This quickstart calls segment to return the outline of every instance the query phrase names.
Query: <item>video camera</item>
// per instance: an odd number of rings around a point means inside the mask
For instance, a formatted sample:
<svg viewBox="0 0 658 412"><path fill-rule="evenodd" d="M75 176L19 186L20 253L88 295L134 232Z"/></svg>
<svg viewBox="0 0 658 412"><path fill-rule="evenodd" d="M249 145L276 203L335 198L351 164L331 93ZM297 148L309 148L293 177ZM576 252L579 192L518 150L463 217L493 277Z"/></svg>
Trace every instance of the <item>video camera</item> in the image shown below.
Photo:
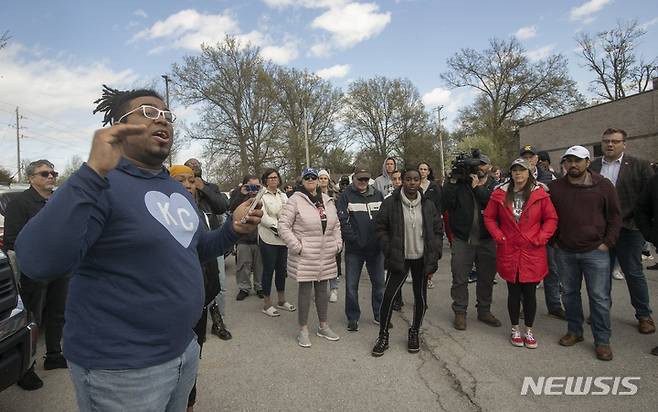
<svg viewBox="0 0 658 412"><path fill-rule="evenodd" d="M470 155L463 152L457 154L456 158L452 161L451 178L455 183L470 183L471 179L470 175L477 174L481 163L480 157L481 155L479 148L471 149Z"/></svg>

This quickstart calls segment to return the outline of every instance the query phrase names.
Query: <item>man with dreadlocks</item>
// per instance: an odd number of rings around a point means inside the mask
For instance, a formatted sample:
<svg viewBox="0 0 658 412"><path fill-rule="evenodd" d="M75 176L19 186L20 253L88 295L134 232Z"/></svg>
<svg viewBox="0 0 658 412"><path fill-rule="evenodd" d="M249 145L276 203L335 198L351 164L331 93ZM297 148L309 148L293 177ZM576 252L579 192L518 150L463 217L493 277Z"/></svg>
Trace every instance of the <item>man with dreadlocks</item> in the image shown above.
<svg viewBox="0 0 658 412"><path fill-rule="evenodd" d="M192 329L202 314L204 289L200 263L214 259L231 248L239 235L255 231L263 214L258 208L249 212L250 201L238 206L232 217L232 223L211 231L203 231L191 196L180 183L171 178L162 164L169 154L172 143L174 116L157 93L151 90L120 91L106 87L95 111L105 113L103 125L111 124L95 132L88 160L54 194L43 209L21 231L14 247L23 273L35 280L44 280L56 273L72 273L65 317L64 355L68 362L80 409L86 411L184 411L197 372L199 348Z"/></svg>

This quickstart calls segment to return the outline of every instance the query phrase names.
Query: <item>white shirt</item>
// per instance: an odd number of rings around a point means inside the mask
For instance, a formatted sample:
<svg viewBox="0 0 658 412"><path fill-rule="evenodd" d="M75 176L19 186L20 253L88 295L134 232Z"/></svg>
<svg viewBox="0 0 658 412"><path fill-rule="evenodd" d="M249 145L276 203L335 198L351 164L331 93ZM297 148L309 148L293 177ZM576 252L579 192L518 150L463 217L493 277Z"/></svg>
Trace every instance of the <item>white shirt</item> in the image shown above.
<svg viewBox="0 0 658 412"><path fill-rule="evenodd" d="M618 178L622 160L624 155L623 153L618 159L611 162L607 162L604 157L602 160L601 175L609 179L615 186Z"/></svg>

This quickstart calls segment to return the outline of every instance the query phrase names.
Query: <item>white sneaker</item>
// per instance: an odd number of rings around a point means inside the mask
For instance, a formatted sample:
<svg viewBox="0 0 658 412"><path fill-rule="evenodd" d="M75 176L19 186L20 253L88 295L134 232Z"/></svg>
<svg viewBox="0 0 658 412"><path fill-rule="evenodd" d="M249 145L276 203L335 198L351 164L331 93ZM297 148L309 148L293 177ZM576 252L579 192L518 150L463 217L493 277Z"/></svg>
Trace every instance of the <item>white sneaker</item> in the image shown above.
<svg viewBox="0 0 658 412"><path fill-rule="evenodd" d="M322 328L318 327L316 334L318 337L322 337L330 341L337 341L340 339L338 335L327 325L325 328Z"/></svg>
<svg viewBox="0 0 658 412"><path fill-rule="evenodd" d="M329 302L334 303L338 301L338 293L337 289L331 289L329 300Z"/></svg>
<svg viewBox="0 0 658 412"><path fill-rule="evenodd" d="M306 348L312 347L311 346L311 342L309 336L308 330L305 331L301 329L297 338L299 346Z"/></svg>
<svg viewBox="0 0 658 412"><path fill-rule="evenodd" d="M612 274L613 278L617 280L623 280L624 278L624 277L623 273L619 270L614 270Z"/></svg>

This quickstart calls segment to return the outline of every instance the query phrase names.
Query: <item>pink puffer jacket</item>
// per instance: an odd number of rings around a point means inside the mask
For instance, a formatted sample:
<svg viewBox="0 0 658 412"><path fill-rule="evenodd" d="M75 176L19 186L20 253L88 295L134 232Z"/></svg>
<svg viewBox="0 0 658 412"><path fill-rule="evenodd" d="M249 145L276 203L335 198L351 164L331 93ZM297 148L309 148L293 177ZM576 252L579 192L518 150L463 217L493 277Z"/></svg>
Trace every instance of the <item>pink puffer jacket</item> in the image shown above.
<svg viewBox="0 0 658 412"><path fill-rule="evenodd" d="M323 235L320 217L317 208L305 194L296 191L286 203L279 216L278 225L279 236L288 246L287 274L298 282L319 281L336 278L337 274L336 255L342 247L342 241L336 207L333 199L326 194L322 194L327 218L327 226Z"/></svg>

